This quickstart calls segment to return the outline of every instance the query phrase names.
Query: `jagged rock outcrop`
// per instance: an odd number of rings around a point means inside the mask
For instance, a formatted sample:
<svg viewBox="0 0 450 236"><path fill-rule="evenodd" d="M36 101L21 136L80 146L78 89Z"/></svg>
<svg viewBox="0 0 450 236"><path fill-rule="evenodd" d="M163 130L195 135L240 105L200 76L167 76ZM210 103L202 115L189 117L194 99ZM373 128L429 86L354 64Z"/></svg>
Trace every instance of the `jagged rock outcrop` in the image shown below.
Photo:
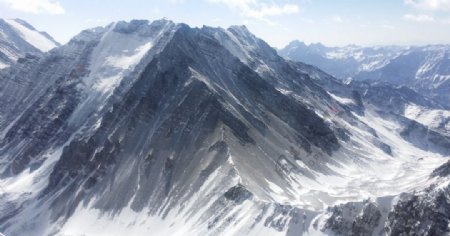
<svg viewBox="0 0 450 236"><path fill-rule="evenodd" d="M449 185L441 187L433 186L420 193L405 194L401 195L399 200L388 215L388 221L386 225L386 230L389 235L446 235L450 233L449 225L450 221L450 196Z"/></svg>

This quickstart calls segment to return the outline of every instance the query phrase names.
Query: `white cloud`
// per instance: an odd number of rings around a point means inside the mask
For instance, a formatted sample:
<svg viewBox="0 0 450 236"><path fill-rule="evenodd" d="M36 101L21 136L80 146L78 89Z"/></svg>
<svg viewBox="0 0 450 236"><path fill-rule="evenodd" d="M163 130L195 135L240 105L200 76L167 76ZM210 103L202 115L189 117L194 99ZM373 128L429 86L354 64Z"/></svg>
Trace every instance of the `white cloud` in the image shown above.
<svg viewBox="0 0 450 236"><path fill-rule="evenodd" d="M421 15L407 14L403 16L404 19L409 21L418 22L434 22L435 20L432 16L426 15Z"/></svg>
<svg viewBox="0 0 450 236"><path fill-rule="evenodd" d="M404 2L406 5L410 5L417 8L425 10L440 11L450 11L450 0L404 0Z"/></svg>
<svg viewBox="0 0 450 236"><path fill-rule="evenodd" d="M262 2L258 0L207 0L210 2L216 3L220 3L225 5L232 9L238 10L243 16L261 19L267 17L298 13L299 9L298 5L292 4L286 4L282 5L270 4Z"/></svg>
<svg viewBox="0 0 450 236"><path fill-rule="evenodd" d="M64 8L62 6L59 1L53 0L0 0L0 2L1 2L9 6L11 9L24 12L38 14L64 14L65 12Z"/></svg>

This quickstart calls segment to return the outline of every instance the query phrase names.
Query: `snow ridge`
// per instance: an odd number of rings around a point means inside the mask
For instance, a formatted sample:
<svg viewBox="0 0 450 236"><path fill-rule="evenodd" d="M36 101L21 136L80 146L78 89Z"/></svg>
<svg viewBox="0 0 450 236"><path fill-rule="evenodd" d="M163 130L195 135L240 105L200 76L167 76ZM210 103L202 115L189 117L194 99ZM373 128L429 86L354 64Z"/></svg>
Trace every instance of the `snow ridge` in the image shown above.
<svg viewBox="0 0 450 236"><path fill-rule="evenodd" d="M51 40L45 35L44 35L40 32L36 31L35 29L31 29L25 26L18 21L9 19L5 21L12 27L13 27L16 32L20 34L24 40L36 48L43 52L46 52L58 46L58 44Z"/></svg>

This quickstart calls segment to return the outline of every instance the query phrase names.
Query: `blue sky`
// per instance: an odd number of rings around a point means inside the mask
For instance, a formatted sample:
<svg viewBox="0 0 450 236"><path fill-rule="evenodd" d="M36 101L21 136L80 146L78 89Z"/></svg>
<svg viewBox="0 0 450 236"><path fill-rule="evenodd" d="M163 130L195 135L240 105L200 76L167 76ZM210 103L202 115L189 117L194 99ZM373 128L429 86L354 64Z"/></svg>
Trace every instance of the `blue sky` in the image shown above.
<svg viewBox="0 0 450 236"><path fill-rule="evenodd" d="M117 20L146 19L153 20L165 17L176 22L183 22L195 27L205 25L227 27L231 25L240 25L244 24L256 35L276 47L282 47L292 40L297 39L308 43L319 42L333 46L350 44L369 45L384 45L388 44L415 45L442 43L450 43L450 0L292 0L164 0L160 1L146 0L129 0L125 1L113 0L0 0L0 18L20 18L26 20L40 30L46 31L63 44L83 29L106 24Z"/></svg>

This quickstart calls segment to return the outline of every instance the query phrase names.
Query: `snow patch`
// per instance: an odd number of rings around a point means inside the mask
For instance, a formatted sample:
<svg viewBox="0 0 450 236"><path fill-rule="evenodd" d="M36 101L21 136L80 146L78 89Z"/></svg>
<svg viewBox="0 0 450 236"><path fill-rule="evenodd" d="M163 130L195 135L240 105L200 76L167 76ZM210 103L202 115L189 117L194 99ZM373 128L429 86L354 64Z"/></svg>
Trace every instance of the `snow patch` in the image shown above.
<svg viewBox="0 0 450 236"><path fill-rule="evenodd" d="M353 100L353 99L341 97L333 94L329 92L327 92L332 98L342 104L348 105L351 104L351 105L355 104Z"/></svg>
<svg viewBox="0 0 450 236"><path fill-rule="evenodd" d="M148 42L143 45L138 47L133 51L131 55L129 55L129 53L130 49L126 49L122 51L123 53L122 55L118 55L107 57L106 65L107 64L118 68L125 69L125 70L135 65L140 61L145 54L146 52L150 50L152 46L152 42Z"/></svg>
<svg viewBox="0 0 450 236"><path fill-rule="evenodd" d="M111 91L116 87L118 86L121 80L121 74L118 75L104 78L100 78L96 83L94 86L94 89L105 93L109 91Z"/></svg>
<svg viewBox="0 0 450 236"><path fill-rule="evenodd" d="M151 48L152 48L155 38L149 37L143 37L136 34L125 34L113 31L114 26L113 24L105 34L104 34L99 43L93 51L90 61L92 62L89 68L90 73L89 76L84 78L84 81L87 88L92 88L96 91L102 94L109 94L119 85L121 81L142 59Z"/></svg>
<svg viewBox="0 0 450 236"><path fill-rule="evenodd" d="M277 88L275 89L284 95L289 95L293 93L291 92L293 91L282 88Z"/></svg>
<svg viewBox="0 0 450 236"><path fill-rule="evenodd" d="M56 150L51 150L46 154L44 156L45 160L39 169L33 171L29 168L20 173L19 175L8 178L2 179L0 182L0 186L2 190L9 195L18 197L24 194L30 194L34 195L41 191L47 185L48 181L48 177L51 171L53 166L59 158L62 152L62 148Z"/></svg>
<svg viewBox="0 0 450 236"><path fill-rule="evenodd" d="M4 69L5 68L10 66L1 62L0 63L0 69Z"/></svg>
<svg viewBox="0 0 450 236"><path fill-rule="evenodd" d="M208 78L201 74L197 71L191 67L189 67L189 71L190 70L192 74L191 78L196 79L202 82L210 89L214 91L216 91L212 84L210 82Z"/></svg>

